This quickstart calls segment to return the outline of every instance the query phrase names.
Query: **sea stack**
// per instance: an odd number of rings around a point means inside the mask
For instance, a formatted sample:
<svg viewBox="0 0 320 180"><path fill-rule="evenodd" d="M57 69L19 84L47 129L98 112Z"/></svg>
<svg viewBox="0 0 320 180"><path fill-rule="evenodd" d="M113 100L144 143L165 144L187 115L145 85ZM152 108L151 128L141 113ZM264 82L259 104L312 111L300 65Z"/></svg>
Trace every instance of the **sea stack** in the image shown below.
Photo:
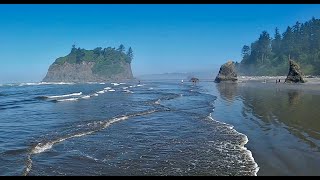
<svg viewBox="0 0 320 180"><path fill-rule="evenodd" d="M293 60L289 60L289 66L290 64L289 71L289 72L286 79L285 80L286 83L303 83L307 82L303 79L303 74L301 70L300 71L300 66L295 62Z"/></svg>
<svg viewBox="0 0 320 180"><path fill-rule="evenodd" d="M235 70L235 65L233 61L228 61L227 63L223 64L220 68L219 72L215 79L216 84L217 83L220 83L222 81L230 81L234 82L237 81L237 74Z"/></svg>
<svg viewBox="0 0 320 180"><path fill-rule="evenodd" d="M131 62L133 58L133 53L131 47L125 54L124 46L120 45L121 46L117 49L111 47L105 48L98 47L93 50L89 50L78 48L73 47L68 55L56 59L54 63L50 66L48 72L42 82L74 82L78 83L91 82L124 81L133 79L133 76L131 68Z"/></svg>

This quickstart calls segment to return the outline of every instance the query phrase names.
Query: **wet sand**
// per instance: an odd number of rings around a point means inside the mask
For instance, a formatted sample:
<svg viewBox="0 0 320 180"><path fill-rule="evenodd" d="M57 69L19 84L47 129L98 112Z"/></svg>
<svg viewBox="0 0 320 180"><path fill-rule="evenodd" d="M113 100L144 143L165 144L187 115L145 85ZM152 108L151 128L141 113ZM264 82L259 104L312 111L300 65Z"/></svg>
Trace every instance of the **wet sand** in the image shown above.
<svg viewBox="0 0 320 180"><path fill-rule="evenodd" d="M303 91L306 93L316 94L320 94L320 79L319 77L313 78L303 78L308 82L304 83L284 83L287 76L241 76L239 77L238 78L238 85L241 86L248 86L246 87L269 89L269 88L276 89L274 88L279 89L296 90ZM280 78L280 83L276 83L276 80L279 80Z"/></svg>
<svg viewBox="0 0 320 180"><path fill-rule="evenodd" d="M320 78L306 78L307 83L297 84L293 84L275 83L275 80L280 78L280 82L284 82L285 77L240 77L238 83L225 83L201 82L201 84L209 93L217 96L214 113L212 114L214 119L233 125L236 130L248 136L249 141L246 146L252 153L255 160L260 168L257 176L272 175L320 175L320 113L319 109L320 101ZM262 82L267 79L266 83Z"/></svg>

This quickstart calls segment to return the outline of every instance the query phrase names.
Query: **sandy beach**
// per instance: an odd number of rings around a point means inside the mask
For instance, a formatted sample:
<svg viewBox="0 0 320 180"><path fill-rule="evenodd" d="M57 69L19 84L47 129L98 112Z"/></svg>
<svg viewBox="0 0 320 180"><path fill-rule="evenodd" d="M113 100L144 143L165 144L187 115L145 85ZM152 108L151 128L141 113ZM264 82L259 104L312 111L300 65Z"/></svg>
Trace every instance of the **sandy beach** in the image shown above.
<svg viewBox="0 0 320 180"><path fill-rule="evenodd" d="M283 83L286 77L284 76L278 76L274 77L266 76L255 77L251 76L240 76L238 83L226 83L200 82L210 94L217 96L213 118L219 121L233 125L236 130L248 136L249 141L246 146L252 153L255 160L260 168L258 172L258 176L271 175L319 175L320 161L320 124L319 122L320 112L318 107L320 98L320 78L305 78L307 83ZM276 79L280 79L280 83L276 83Z"/></svg>
<svg viewBox="0 0 320 180"><path fill-rule="evenodd" d="M273 88L281 89L285 89L298 90L302 91L302 90L307 93L318 94L320 94L320 77L308 78L303 78L308 82L304 83L284 83L286 78L286 76L239 76L238 79L238 86L246 86L254 88L270 88L275 89ZM280 78L280 83L276 83L276 80L279 80Z"/></svg>

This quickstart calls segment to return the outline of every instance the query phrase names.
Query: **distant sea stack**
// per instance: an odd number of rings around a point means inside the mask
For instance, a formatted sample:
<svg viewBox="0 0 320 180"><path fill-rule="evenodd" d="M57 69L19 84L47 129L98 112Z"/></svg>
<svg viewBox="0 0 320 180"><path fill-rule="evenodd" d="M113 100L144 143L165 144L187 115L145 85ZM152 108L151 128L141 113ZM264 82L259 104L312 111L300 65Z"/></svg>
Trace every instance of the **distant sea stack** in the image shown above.
<svg viewBox="0 0 320 180"><path fill-rule="evenodd" d="M133 52L131 46L126 53L125 48L122 44L117 49L109 47L105 48L98 47L93 50L88 50L77 48L73 45L70 53L66 56L58 58L55 61L49 68L47 74L43 80L43 82L74 82L78 83L87 82L102 82L111 81L128 80L133 79L133 76L131 68L131 62L133 58Z"/></svg>
<svg viewBox="0 0 320 180"><path fill-rule="evenodd" d="M217 83L220 83L222 81L230 81L234 82L237 81L237 74L235 70L235 65L233 61L228 61L227 63L223 64L220 68L219 72L215 79L216 84Z"/></svg>
<svg viewBox="0 0 320 180"><path fill-rule="evenodd" d="M290 64L289 71L289 72L286 79L285 78L285 82L290 83L294 82L295 83L303 83L307 82L303 79L303 74L301 70L300 71L300 66L295 62L293 60L289 60L289 66Z"/></svg>

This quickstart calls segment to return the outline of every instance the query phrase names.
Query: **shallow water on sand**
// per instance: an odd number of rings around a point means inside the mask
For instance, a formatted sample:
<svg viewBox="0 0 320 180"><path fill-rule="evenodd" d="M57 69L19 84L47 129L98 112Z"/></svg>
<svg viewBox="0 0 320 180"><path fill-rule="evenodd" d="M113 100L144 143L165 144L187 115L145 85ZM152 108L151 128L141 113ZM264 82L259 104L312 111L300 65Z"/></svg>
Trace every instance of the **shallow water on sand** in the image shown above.
<svg viewBox="0 0 320 180"><path fill-rule="evenodd" d="M232 125L238 131L247 135L249 140L247 146L252 152L254 158L260 168L258 175L320 175L320 112L319 108L320 98L318 86L295 85L273 84L257 82L239 83L238 84L226 83L217 84L210 82L203 82L202 84L208 93L217 96L215 103L215 110L212 116L218 120Z"/></svg>

